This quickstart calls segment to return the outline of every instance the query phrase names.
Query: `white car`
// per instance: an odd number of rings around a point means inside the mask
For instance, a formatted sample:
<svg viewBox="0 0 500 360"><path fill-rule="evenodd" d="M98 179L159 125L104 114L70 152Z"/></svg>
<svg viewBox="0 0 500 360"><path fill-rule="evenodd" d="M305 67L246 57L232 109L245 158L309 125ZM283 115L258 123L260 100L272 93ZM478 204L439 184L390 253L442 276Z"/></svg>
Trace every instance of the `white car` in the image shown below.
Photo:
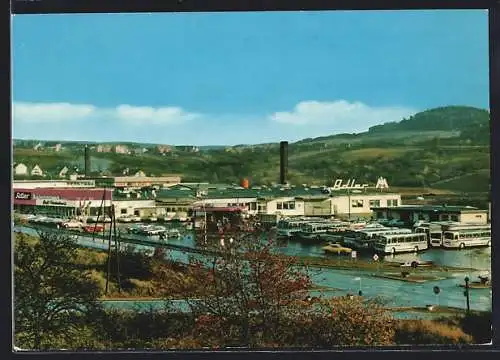
<svg viewBox="0 0 500 360"><path fill-rule="evenodd" d="M123 215L125 216L118 217L117 220L119 222L125 223L132 222L132 217L131 219L130 215Z"/></svg>
<svg viewBox="0 0 500 360"><path fill-rule="evenodd" d="M66 221L61 224L62 226L63 227L69 229L74 229L81 228L83 227L83 223L79 221L71 220L70 221Z"/></svg>
<svg viewBox="0 0 500 360"><path fill-rule="evenodd" d="M139 216L135 215L130 215L131 222L140 222L141 220L141 218Z"/></svg>

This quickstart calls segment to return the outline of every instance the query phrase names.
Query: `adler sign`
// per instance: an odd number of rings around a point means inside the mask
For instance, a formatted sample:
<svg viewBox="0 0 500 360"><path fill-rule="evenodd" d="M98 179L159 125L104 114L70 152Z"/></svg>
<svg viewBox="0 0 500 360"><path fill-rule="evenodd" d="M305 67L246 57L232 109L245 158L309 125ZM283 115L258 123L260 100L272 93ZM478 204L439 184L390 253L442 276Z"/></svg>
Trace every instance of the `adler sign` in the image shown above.
<svg viewBox="0 0 500 360"><path fill-rule="evenodd" d="M375 186L370 186L367 184L362 184L356 183L356 179L349 179L346 181L342 179L336 179L334 183L333 187L328 189L333 191L340 190L362 190L371 187L371 188L375 187L377 189L385 189L389 188L389 186L386 179L382 177L379 177Z"/></svg>
<svg viewBox="0 0 500 360"><path fill-rule="evenodd" d="M17 200L31 200L32 198L32 193L27 192L23 192L17 191L15 192L14 193L14 198Z"/></svg>

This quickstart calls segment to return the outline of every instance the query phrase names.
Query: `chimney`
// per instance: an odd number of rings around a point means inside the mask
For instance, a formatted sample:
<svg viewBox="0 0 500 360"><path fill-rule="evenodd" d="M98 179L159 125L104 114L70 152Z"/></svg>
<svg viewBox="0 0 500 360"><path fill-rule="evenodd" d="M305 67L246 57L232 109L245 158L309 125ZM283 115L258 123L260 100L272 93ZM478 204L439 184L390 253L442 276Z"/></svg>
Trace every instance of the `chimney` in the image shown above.
<svg viewBox="0 0 500 360"><path fill-rule="evenodd" d="M280 183L282 184L286 184L287 180L288 166L288 142L286 141L281 141L280 144Z"/></svg>
<svg viewBox="0 0 500 360"><path fill-rule="evenodd" d="M85 177L89 177L90 175L91 168L90 155L90 151L87 144L86 146L85 144L84 155L84 169Z"/></svg>

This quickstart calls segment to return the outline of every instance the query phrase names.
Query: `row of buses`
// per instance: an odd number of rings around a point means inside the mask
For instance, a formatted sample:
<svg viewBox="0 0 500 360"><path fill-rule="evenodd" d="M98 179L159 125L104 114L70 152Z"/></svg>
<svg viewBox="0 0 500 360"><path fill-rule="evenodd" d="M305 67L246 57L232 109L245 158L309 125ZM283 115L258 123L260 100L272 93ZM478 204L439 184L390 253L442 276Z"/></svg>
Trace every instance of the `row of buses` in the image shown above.
<svg viewBox="0 0 500 360"><path fill-rule="evenodd" d="M491 224L485 224L481 225L473 224L468 224L453 222L432 222L422 224L415 229L415 233L425 233L427 237L430 246L433 247L455 248L462 249L468 247L491 246Z"/></svg>
<svg viewBox="0 0 500 360"><path fill-rule="evenodd" d="M416 252L426 250L430 247L438 247L456 249L461 249L469 247L491 246L491 228L490 224L482 225L476 225L445 222L447 223L423 223L414 230L394 227L386 227L377 223L352 223L335 220L330 220L310 218L300 218L298 219L284 219L279 222L277 228L277 238L292 238L311 243L319 243L327 241L340 243L354 250L361 251L373 251L384 254L392 254L408 252Z"/></svg>

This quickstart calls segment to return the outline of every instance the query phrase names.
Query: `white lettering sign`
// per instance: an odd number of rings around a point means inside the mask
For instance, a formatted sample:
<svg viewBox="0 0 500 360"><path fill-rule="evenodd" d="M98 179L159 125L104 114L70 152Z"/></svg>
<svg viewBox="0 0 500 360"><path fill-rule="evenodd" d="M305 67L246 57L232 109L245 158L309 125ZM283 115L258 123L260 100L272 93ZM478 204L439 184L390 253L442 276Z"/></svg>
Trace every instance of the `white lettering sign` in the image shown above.
<svg viewBox="0 0 500 360"><path fill-rule="evenodd" d="M54 196L40 195L36 195L36 198L42 200L52 200L56 201L60 199L60 197L58 196Z"/></svg>
<svg viewBox="0 0 500 360"><path fill-rule="evenodd" d="M356 251L352 251L351 253L351 257L354 258L358 257L357 256L357 252Z"/></svg>
<svg viewBox="0 0 500 360"><path fill-rule="evenodd" d="M32 198L32 194L27 192L15 192L14 197L15 195L15 199L22 200L30 200Z"/></svg>
<svg viewBox="0 0 500 360"><path fill-rule="evenodd" d="M345 182L341 179L336 179L334 185L331 189L332 190L354 189L358 189L360 190L368 187L370 185L366 184L356 184L355 179L350 179Z"/></svg>
<svg viewBox="0 0 500 360"><path fill-rule="evenodd" d="M376 184L376 188L379 189L385 189L389 188L389 186L386 179L382 177L379 177Z"/></svg>

